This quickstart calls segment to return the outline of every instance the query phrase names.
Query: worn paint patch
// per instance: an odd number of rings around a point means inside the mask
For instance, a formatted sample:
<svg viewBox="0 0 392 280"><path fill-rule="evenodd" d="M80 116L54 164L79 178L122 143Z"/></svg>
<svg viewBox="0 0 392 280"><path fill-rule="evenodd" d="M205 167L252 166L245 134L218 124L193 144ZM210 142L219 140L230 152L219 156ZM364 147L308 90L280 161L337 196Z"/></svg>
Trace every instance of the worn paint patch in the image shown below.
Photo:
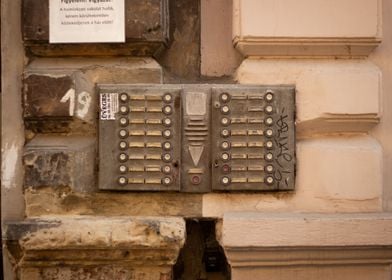
<svg viewBox="0 0 392 280"><path fill-rule="evenodd" d="M83 91L78 96L78 105L76 113L77 117L84 119L89 111L89 110L92 100L91 94L89 92Z"/></svg>
<svg viewBox="0 0 392 280"><path fill-rule="evenodd" d="M61 99L60 101L61 103L65 103L69 102L69 115L72 116L74 115L75 101L75 90L72 88L71 87Z"/></svg>
<svg viewBox="0 0 392 280"><path fill-rule="evenodd" d="M10 189L14 187L13 180L15 173L18 157L18 148L14 143L10 148L6 147L2 152L2 179L3 185L6 189Z"/></svg>

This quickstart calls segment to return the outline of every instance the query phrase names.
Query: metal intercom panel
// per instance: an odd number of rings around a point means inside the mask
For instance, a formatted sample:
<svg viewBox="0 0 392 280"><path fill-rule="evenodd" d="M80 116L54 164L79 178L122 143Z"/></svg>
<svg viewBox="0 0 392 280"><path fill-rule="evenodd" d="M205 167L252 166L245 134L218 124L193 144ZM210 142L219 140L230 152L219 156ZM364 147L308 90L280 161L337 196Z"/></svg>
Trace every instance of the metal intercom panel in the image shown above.
<svg viewBox="0 0 392 280"><path fill-rule="evenodd" d="M294 89L285 87L266 87L235 86L231 87L213 87L212 92L212 130L211 139L213 155L212 182L212 190L235 190L239 191L252 190L289 190L294 188L295 166L295 137L294 116L295 112Z"/></svg>
<svg viewBox="0 0 392 280"><path fill-rule="evenodd" d="M99 188L107 190L160 191L177 191L199 193L214 191L249 191L294 190L295 171L295 88L290 86L197 85L103 85L99 87L100 105L99 138Z"/></svg>
<svg viewBox="0 0 392 280"><path fill-rule="evenodd" d="M157 191L180 191L180 183L181 127L181 110L180 97L181 87L167 86L156 87L152 86L136 87L101 87L100 92L99 155L100 160L99 177L99 185L100 189L124 190Z"/></svg>

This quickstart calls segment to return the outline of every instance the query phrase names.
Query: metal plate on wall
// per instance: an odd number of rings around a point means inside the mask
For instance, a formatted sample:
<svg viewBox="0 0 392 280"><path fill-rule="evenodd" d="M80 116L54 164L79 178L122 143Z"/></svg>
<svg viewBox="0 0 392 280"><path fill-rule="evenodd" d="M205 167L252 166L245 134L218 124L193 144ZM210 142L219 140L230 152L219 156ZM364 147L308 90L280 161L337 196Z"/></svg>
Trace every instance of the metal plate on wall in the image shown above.
<svg viewBox="0 0 392 280"><path fill-rule="evenodd" d="M100 87L99 155L100 159L99 178L99 189L154 191L179 191L180 187L179 169L180 165L181 114L180 99L180 87L163 86L157 87L141 86L111 87Z"/></svg>
<svg viewBox="0 0 392 280"><path fill-rule="evenodd" d="M114 85L100 87L99 158L99 188L109 190L159 191L205 192L216 191L251 191L290 190L294 189L295 173L295 88L287 86L195 85Z"/></svg>
<svg viewBox="0 0 392 280"><path fill-rule="evenodd" d="M275 190L289 190L294 188L295 170L295 91L293 87L232 86L217 87L212 88L212 147L213 151L212 186L213 190L225 191L234 190L240 191Z"/></svg>
<svg viewBox="0 0 392 280"><path fill-rule="evenodd" d="M210 136L211 132L210 123L211 118L210 113L210 104L211 96L210 91L210 86L198 85L189 85L184 88L182 96L183 114L182 125L182 146L181 187L181 191L188 192L207 192L211 191L210 146Z"/></svg>

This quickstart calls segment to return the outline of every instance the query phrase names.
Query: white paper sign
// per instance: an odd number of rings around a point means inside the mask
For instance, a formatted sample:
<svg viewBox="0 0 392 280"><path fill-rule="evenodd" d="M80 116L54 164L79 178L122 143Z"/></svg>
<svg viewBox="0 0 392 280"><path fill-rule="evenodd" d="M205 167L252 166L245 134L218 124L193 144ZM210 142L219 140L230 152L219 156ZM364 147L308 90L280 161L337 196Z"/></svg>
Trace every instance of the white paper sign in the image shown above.
<svg viewBox="0 0 392 280"><path fill-rule="evenodd" d="M88 43L111 42L125 42L125 17L124 0L50 0L50 23L49 28L50 38L50 43Z"/></svg>

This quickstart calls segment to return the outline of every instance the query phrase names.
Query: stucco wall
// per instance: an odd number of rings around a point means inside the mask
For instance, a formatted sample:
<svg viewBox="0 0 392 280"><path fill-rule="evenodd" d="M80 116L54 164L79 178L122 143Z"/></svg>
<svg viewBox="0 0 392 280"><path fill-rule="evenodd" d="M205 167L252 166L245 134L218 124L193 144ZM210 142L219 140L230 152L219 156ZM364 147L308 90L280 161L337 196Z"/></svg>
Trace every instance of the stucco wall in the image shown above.
<svg viewBox="0 0 392 280"><path fill-rule="evenodd" d="M392 83L390 79L392 68L392 48L391 15L392 3L386 0L382 3L383 17L377 11L377 3L365 1L361 4L372 5L373 18L365 17L361 23L374 31L369 33L369 37L380 37L382 20L383 36L382 43L367 57L360 53L361 59L353 59L343 55L339 59L326 53L315 55L316 59L311 59L312 53L304 51L291 55L292 59L283 60L274 53L269 57L253 57L244 61L233 75L238 83L253 84L295 83L297 87L298 162L297 191L293 194L259 194L255 195L235 194L208 194L203 197L203 216L220 216L226 211L239 211L282 212L287 211L310 212L375 212L391 210L392 177L390 172L392 151L391 126L392 117L391 100ZM208 63L202 60L202 67L208 68L213 75L228 74L221 69L227 69L235 56L228 42L226 47L218 46L202 34L202 40L205 44L203 56L211 58ZM344 1L338 5L358 5L349 19L344 12L344 23L349 30L343 35L336 26L324 25L331 16L329 10L317 11L323 15L317 19L320 28L309 35L313 37L328 37L325 32L333 33L338 37L356 37L357 16L367 10L357 2ZM261 14L268 13L269 9L261 10L263 3L269 7L270 1L244 1L249 4L246 8L246 21L249 31L245 36L261 36L264 30L271 30L270 20L265 28L258 28L261 19L257 15L259 10ZM294 39L290 43L295 44L295 37L308 33L310 27L299 22L292 30L286 28L282 36L276 26L274 33L267 33L269 37L289 36ZM205 51L214 48L221 50L220 56L227 56L226 60L214 60ZM213 12L223 18L230 17L229 12L215 3ZM357 157L366 150L370 152L377 162L376 166L371 164L371 160ZM279 17L279 27L290 26L290 17ZM284 11L284 0L274 6L273 12ZM304 12L302 5L305 1L300 1L298 14ZM328 146L336 153L335 158L331 157ZM213 22L204 20L205 29ZM350 156L346 154L351 150L359 152ZM373 72L377 80L370 81ZM374 146L373 152L364 148ZM226 61L227 67L222 67L221 62ZM370 179L369 174L378 177ZM341 11L348 11L342 6ZM337 48L336 53L341 54Z"/></svg>
<svg viewBox="0 0 392 280"><path fill-rule="evenodd" d="M392 24L392 2L388 0L383 0L383 40L380 46L369 56L369 60L378 66L382 72L382 85L381 105L382 117L379 125L374 128L370 133L380 142L383 148L383 176L384 180L383 187L383 193L384 211L392 211L392 173L389 171L392 170L392 109L390 105L392 102Z"/></svg>

